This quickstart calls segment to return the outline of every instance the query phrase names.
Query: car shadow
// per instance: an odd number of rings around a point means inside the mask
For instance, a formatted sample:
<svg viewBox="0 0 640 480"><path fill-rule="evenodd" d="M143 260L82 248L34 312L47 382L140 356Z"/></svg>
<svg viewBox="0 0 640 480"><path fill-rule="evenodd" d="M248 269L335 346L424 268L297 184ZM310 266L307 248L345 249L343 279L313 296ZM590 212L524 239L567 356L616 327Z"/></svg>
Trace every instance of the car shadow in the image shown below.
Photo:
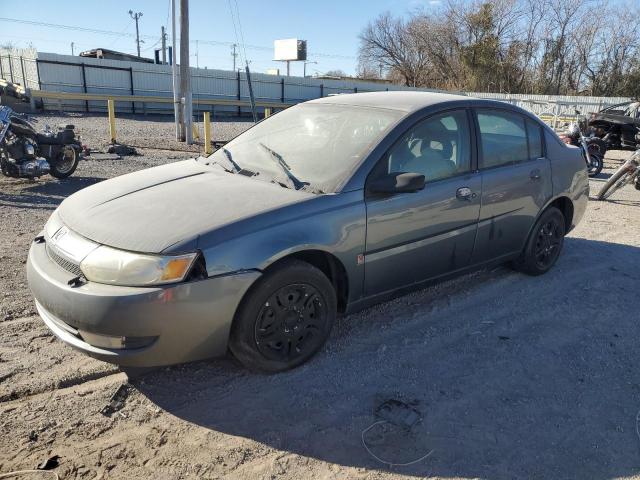
<svg viewBox="0 0 640 480"><path fill-rule="evenodd" d="M80 190L103 180L102 178L92 177L69 177L68 179L36 182L32 182L27 180L17 179L10 187L9 191L0 191L0 206L10 206L28 209L53 210L68 196Z"/></svg>
<svg viewBox="0 0 640 480"><path fill-rule="evenodd" d="M530 277L502 268L465 275L340 319L325 349L305 366L272 376L249 373L229 358L167 368L130 380L141 393L170 414L210 431L248 438L272 448L344 466L373 469L417 477L432 476L451 478L577 478L606 479L640 474L636 413L640 407L640 371L637 367L640 327L636 287L640 281L640 247L567 237L565 249L556 267L542 277ZM412 465L391 467L374 460L362 446L362 431L380 419L373 414L377 405L388 399L401 400L421 413L423 421L407 431L378 425L364 434L370 448L378 457L396 464L410 462L433 450L429 457Z"/></svg>

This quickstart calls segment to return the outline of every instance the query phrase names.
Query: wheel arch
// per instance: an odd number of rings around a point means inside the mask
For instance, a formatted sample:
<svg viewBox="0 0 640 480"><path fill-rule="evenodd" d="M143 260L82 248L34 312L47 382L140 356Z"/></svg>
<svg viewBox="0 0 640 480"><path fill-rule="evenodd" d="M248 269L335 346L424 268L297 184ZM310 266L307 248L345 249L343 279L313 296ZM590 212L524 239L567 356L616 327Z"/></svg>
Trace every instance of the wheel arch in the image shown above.
<svg viewBox="0 0 640 480"><path fill-rule="evenodd" d="M344 313L349 302L349 279L347 271L341 260L333 254L325 250L314 248L310 248L287 253L280 256L263 269L263 273L268 271L289 260L294 259L306 262L317 268L329 279L333 286L336 293L338 312Z"/></svg>
<svg viewBox="0 0 640 480"><path fill-rule="evenodd" d="M551 207L558 208L562 213L564 217L565 221L565 236L573 227L572 223L574 216L574 207L573 203L569 197L562 195L552 200L542 209L538 215L538 219L544 211Z"/></svg>
<svg viewBox="0 0 640 480"><path fill-rule="evenodd" d="M560 195L549 200L545 205L538 213L535 219L532 223L523 246L523 249L533 232L533 230L540 217L551 207L558 208L564 216L565 224L565 236L571 229L571 222L573 221L574 211L574 205L570 198L565 195Z"/></svg>

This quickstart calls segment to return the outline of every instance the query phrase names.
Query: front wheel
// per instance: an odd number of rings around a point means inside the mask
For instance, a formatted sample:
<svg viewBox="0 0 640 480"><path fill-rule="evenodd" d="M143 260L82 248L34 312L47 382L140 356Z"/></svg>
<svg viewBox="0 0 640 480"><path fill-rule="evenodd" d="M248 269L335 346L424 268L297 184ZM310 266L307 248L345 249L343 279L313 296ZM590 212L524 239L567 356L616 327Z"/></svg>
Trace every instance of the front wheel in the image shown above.
<svg viewBox="0 0 640 480"><path fill-rule="evenodd" d="M73 174L77 167L80 158L78 153L75 148L69 145L63 146L63 148L57 159L50 161L50 174L54 177L60 179L66 178Z"/></svg>
<svg viewBox="0 0 640 480"><path fill-rule="evenodd" d="M546 273L556 262L563 247L564 237L566 229L564 215L556 207L550 207L541 214L541 215L534 226L523 251L519 259L514 262L514 267L518 270L530 275L540 275Z"/></svg>
<svg viewBox="0 0 640 480"><path fill-rule="evenodd" d="M332 284L322 271L307 263L297 260L288 260L268 271L250 290L245 297L236 314L231 332L229 346L231 351L238 360L249 369L273 373L291 369L307 361L322 347L329 335L337 310L336 294Z"/></svg>
<svg viewBox="0 0 640 480"><path fill-rule="evenodd" d="M588 177L594 177L601 173L604 165L604 157L597 153L593 153L589 152L590 163L588 166Z"/></svg>
<svg viewBox="0 0 640 480"><path fill-rule="evenodd" d="M635 163L629 160L622 165L608 180L597 195L598 200L604 200L610 197L614 192L628 183L634 175L636 170L636 166Z"/></svg>

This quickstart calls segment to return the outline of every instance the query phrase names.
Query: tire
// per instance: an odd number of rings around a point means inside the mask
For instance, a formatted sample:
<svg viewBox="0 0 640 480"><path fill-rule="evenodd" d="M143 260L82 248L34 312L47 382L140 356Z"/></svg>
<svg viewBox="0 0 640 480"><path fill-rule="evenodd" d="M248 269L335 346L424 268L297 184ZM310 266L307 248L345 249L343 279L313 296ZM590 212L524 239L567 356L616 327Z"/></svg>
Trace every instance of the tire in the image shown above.
<svg viewBox="0 0 640 480"><path fill-rule="evenodd" d="M594 177L600 174L603 168L604 164L604 157L599 154L595 153L590 153L589 155L590 161L591 159L590 165L588 168L588 177Z"/></svg>
<svg viewBox="0 0 640 480"><path fill-rule="evenodd" d="M603 187L602 187L597 196L597 200L604 200L610 196L620 187L619 182L626 175L633 175L629 170L630 162L625 162L607 181Z"/></svg>
<svg viewBox="0 0 640 480"><path fill-rule="evenodd" d="M289 370L302 364L314 355L324 344L330 333L337 311L336 293L330 280L317 268L305 262L297 260L287 260L267 271L246 294L235 316L230 335L229 347L234 356L246 367L252 370L273 373Z"/></svg>
<svg viewBox="0 0 640 480"><path fill-rule="evenodd" d="M529 275L535 276L543 274L550 270L556 262L561 252L563 246L566 229L564 216L559 209L552 207L548 207L541 215L534 226L531 232L524 249L519 259L515 261L513 265L515 269L520 271Z"/></svg>
<svg viewBox="0 0 640 480"><path fill-rule="evenodd" d="M50 173L54 178L63 179L68 177L74 173L78 165L80 157L78 153L74 147L68 145L63 147L63 148L55 162L50 161Z"/></svg>
<svg viewBox="0 0 640 480"><path fill-rule="evenodd" d="M593 151L593 153L599 154L603 157L605 156L607 149L607 143L603 140L597 137L591 137L585 140L589 149L590 155Z"/></svg>
<svg viewBox="0 0 640 480"><path fill-rule="evenodd" d="M588 168L588 173L589 177L594 177L600 174L604 165L604 159L607 148L606 142L596 137L586 138L585 143L587 147L591 164Z"/></svg>

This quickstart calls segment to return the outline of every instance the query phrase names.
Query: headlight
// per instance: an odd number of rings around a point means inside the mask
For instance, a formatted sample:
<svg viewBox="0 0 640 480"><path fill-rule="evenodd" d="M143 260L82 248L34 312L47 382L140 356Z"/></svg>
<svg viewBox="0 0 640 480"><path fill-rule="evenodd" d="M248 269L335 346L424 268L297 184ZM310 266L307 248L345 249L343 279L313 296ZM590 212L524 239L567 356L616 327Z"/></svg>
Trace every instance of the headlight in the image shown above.
<svg viewBox="0 0 640 480"><path fill-rule="evenodd" d="M167 256L141 254L120 250L105 246L101 246L91 252L80 264L81 271L88 280L100 283L127 286L145 286L175 283L184 280L197 256L197 253Z"/></svg>

